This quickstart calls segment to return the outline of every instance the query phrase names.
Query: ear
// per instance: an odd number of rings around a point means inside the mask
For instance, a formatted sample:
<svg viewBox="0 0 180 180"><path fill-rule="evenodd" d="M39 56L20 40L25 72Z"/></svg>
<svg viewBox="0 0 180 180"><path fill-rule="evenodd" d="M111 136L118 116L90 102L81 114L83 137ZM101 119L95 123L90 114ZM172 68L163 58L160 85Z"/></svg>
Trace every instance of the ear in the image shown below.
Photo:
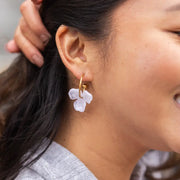
<svg viewBox="0 0 180 180"><path fill-rule="evenodd" d="M84 40L78 31L72 28L62 25L58 28L58 29L56 33L56 44L62 61L68 70L78 79L80 79L83 74L83 81L92 81L93 77L92 78L92 73L88 65L88 63L86 55L85 56L84 51L85 45L86 45Z"/></svg>

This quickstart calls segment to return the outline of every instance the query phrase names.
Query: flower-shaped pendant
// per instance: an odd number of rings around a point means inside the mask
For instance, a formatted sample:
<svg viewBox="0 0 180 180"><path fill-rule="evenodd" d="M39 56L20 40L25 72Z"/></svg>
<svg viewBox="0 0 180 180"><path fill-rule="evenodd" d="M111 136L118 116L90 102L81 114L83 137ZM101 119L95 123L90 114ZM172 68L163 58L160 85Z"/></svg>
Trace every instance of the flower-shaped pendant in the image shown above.
<svg viewBox="0 0 180 180"><path fill-rule="evenodd" d="M86 103L90 104L93 98L92 94L90 93L86 90L82 91L84 92L80 91L81 95L81 97L79 97L79 89L72 88L72 90L71 88L68 94L71 100L77 100L74 103L74 108L75 110L80 112L84 112L86 107Z"/></svg>

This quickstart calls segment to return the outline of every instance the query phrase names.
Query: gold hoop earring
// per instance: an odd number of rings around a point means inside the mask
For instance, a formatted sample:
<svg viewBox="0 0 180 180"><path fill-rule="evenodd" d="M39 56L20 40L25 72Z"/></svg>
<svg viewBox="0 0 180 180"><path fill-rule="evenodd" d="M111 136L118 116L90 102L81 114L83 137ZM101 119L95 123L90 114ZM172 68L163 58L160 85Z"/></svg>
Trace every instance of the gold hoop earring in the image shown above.
<svg viewBox="0 0 180 180"><path fill-rule="evenodd" d="M86 89L87 87L88 86L82 83L83 79L84 74L83 76L82 74L79 85L79 89L77 89L73 88L69 90L68 94L70 99L73 100L77 100L74 103L74 108L75 110L80 112L84 112L86 107L86 103L90 104L93 99L93 97L91 93L89 93Z"/></svg>
<svg viewBox="0 0 180 180"><path fill-rule="evenodd" d="M79 87L79 97L82 98L83 98L81 95L81 91L83 94L84 90L86 90L87 86L88 85L82 84L83 78L84 75L82 75L80 80Z"/></svg>

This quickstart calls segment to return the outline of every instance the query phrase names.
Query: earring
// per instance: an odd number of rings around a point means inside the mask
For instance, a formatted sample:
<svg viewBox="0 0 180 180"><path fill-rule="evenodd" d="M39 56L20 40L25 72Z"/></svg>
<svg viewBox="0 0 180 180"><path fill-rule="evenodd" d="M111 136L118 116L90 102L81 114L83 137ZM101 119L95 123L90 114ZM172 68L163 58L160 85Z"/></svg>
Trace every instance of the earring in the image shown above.
<svg viewBox="0 0 180 180"><path fill-rule="evenodd" d="M86 107L86 103L90 104L93 98L92 94L90 93L86 90L84 90L88 87L87 86L83 84L82 86L83 76L82 74L79 85L79 89L72 88L68 93L70 99L73 100L77 100L74 103L74 108L75 110L80 112L84 112Z"/></svg>

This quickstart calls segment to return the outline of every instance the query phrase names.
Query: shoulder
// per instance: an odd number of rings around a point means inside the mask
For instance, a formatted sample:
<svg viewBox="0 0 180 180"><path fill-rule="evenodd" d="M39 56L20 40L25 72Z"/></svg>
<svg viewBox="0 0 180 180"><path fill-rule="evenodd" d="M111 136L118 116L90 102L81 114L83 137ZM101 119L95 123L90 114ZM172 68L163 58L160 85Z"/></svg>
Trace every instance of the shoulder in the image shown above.
<svg viewBox="0 0 180 180"><path fill-rule="evenodd" d="M47 150L35 163L21 171L15 180L86 180L97 180L97 179L83 163L72 153L64 147L60 145L53 141L53 142L49 147Z"/></svg>
<svg viewBox="0 0 180 180"><path fill-rule="evenodd" d="M65 174L62 176L56 176L52 177L54 176L49 177L51 176L44 177L39 174L35 171L29 168L25 168L24 170L19 173L19 175L14 179L17 180L96 180L94 176L93 178L93 175L89 174L90 173L86 171L77 173L75 174L70 173L66 174Z"/></svg>
<svg viewBox="0 0 180 180"><path fill-rule="evenodd" d="M17 177L16 176L15 180L44 180L40 175L33 170L29 168L25 168L25 169L21 171Z"/></svg>

